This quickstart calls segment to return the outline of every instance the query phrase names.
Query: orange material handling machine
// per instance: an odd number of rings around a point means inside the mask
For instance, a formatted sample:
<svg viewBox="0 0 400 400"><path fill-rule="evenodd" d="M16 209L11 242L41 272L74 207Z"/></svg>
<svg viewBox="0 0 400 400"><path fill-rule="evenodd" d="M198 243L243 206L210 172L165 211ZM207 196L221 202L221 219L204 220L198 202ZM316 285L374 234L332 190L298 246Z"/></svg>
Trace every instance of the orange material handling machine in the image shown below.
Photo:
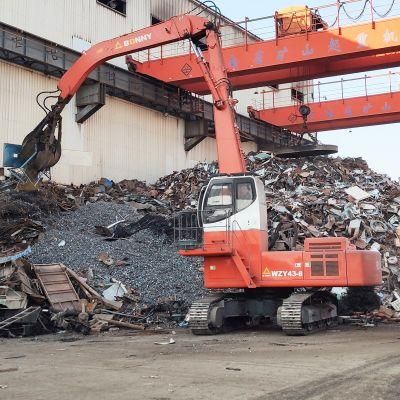
<svg viewBox="0 0 400 400"><path fill-rule="evenodd" d="M269 251L264 186L257 177L244 175L228 175L212 178L203 193L199 203L198 219L201 227L196 228L188 222L188 218L182 213L178 228L182 256L204 256L204 279L206 288L229 290L194 302L190 310L190 321L193 333L204 334L218 332L239 322L255 325L266 320L277 322L287 334L304 334L310 331L323 328L336 323L337 319L336 299L330 292L331 287L371 287L381 283L380 253L376 251L359 251L344 237L305 239L304 251ZM239 293L228 289L242 289ZM203 235L197 233L199 229Z"/></svg>
<svg viewBox="0 0 400 400"><path fill-rule="evenodd" d="M336 323L337 317L335 299L328 289L337 286L373 286L381 283L380 253L372 251L358 251L344 238L306 239L304 251L268 251L267 209L263 183L259 178L246 173L246 167L241 148L230 84L223 59L219 32L215 24L199 16L181 15L151 27L97 44L84 53L63 76L58 85L59 93L57 101L42 121L24 140L22 153L25 158L26 175L33 181L39 172L53 165L59 160L61 153L61 112L90 74L98 65L113 58L185 39L190 39L193 51L213 98L216 139L220 175L211 179L201 194L196 219L183 213L179 218L176 232L181 254L185 256L200 256L204 258L204 279L206 288L222 290L196 302L190 308L190 322L193 332L199 334L215 333L239 321L248 324L257 324L266 320L277 321L287 334L301 334ZM206 61L197 45L199 40L204 38L208 49L208 57ZM59 138L54 137L58 126Z"/></svg>

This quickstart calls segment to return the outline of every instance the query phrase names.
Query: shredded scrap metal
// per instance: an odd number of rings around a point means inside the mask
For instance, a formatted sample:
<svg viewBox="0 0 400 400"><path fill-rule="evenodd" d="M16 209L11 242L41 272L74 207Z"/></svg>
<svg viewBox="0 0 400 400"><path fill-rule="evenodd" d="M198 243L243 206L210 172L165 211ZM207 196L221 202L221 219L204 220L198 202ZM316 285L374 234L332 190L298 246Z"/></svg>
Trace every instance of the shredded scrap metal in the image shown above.
<svg viewBox="0 0 400 400"><path fill-rule="evenodd" d="M372 171L361 158L344 159L321 157L297 159L280 159L267 152L252 153L247 156L248 170L260 177L264 184L268 207L268 219L270 234L270 248L276 250L301 249L306 237L345 236L359 249L371 249L382 252L384 283L378 292L385 310L375 311L374 320L383 318L397 320L400 315L400 184L386 176ZM58 185L52 182L43 183L42 191L43 201L35 202L10 192L1 194L22 202L16 208L11 201L0 203L0 216L4 222L0 229L0 243L3 251L20 242L34 243L44 228L38 221L47 221L48 216L64 211L63 224L69 219L74 226L77 213L69 211L88 208L87 203L96 203L100 208L92 211L97 218L83 220L80 234L59 230L57 243L67 242L66 246L53 246L51 255L58 261L68 264L67 252L77 246L77 256L70 261L78 260L82 266L97 268L97 274L104 270L96 267L97 257L101 250L83 256L83 250L77 241L95 232L110 241L104 246L118 279L127 280L134 288L141 281L141 291L154 287L164 288L165 275L154 276L154 270L150 264L160 264L160 258L152 260L154 246L144 245L147 241L146 232L168 236L173 224L174 214L182 210L196 208L199 193L210 177L218 173L217 163L199 163L195 167L170 174L151 185L131 178L117 183L105 178L93 183L79 187ZM182 280L180 291L182 297L194 292L193 279ZM109 203L111 216L100 221L97 216L105 201ZM137 251L129 255L119 238L129 238L129 246L136 246ZM135 323L135 318L124 321L128 323ZM167 240L162 246L172 246ZM143 280L141 275L152 274ZM90 229L82 231L89 223ZM147 250L144 258L139 255ZM162 297L164 293L159 290L158 295ZM137 235L137 246L133 243ZM104 321L98 325L103 329ZM168 254L158 249L160 254ZM37 246L42 250L40 242Z"/></svg>

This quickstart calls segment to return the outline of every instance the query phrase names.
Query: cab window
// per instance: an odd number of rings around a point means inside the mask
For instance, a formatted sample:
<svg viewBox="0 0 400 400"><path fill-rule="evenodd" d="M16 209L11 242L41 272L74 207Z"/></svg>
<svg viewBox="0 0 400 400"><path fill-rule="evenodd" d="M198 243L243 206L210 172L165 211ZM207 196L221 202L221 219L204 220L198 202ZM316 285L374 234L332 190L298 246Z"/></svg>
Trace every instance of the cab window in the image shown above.
<svg viewBox="0 0 400 400"><path fill-rule="evenodd" d="M205 223L212 223L216 222L221 221L228 218L232 214L233 206L233 198L232 183L221 183L219 184L214 184L210 189L207 196L205 203L204 214L203 218Z"/></svg>
<svg viewBox="0 0 400 400"><path fill-rule="evenodd" d="M255 196L252 183L247 182L243 182L245 183L237 183L236 188L236 209L238 212L246 208L253 203Z"/></svg>
<svg viewBox="0 0 400 400"><path fill-rule="evenodd" d="M212 186L207 199L207 206L228 206L232 205L232 184L216 184Z"/></svg>

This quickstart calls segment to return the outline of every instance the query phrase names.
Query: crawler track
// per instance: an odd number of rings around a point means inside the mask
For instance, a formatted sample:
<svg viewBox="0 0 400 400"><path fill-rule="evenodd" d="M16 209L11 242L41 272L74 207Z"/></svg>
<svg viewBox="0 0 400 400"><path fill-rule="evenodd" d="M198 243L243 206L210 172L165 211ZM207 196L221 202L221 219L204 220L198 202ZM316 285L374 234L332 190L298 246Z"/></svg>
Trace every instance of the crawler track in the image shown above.
<svg viewBox="0 0 400 400"><path fill-rule="evenodd" d="M209 335L213 334L218 333L216 329L210 327L210 318L209 318L211 307L212 309L213 304L221 300L224 296L210 296L194 302L191 306L189 310L189 321L191 330L193 334L198 335Z"/></svg>
<svg viewBox="0 0 400 400"><path fill-rule="evenodd" d="M330 293L322 291L317 292L295 293L283 301L280 311L280 323L283 331L288 335L294 336L301 335L306 335L313 332L326 329L330 326L337 324L337 314L336 307L332 301Z"/></svg>

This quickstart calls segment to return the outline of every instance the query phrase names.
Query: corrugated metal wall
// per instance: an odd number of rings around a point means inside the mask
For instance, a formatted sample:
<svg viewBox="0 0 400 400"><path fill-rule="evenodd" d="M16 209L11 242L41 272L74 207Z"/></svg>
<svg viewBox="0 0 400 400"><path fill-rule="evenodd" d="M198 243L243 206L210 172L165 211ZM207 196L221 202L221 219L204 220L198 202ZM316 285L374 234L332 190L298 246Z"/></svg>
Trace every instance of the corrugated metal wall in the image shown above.
<svg viewBox="0 0 400 400"><path fill-rule="evenodd" d="M212 160L217 158L214 139L207 139L187 154L183 149L184 121L171 117L165 117L161 114L108 96L106 106L82 125L76 124L74 119L76 111L74 100L63 112L63 154L61 162L53 169L53 176L58 182L79 184L106 176L115 179L130 177L151 181L162 175L194 164L196 160ZM195 5L191 0L127 0L126 17L105 7L94 0L0 0L0 17L1 21L62 45L80 50L90 43L95 43L150 25L150 14L163 19L191 10ZM35 95L42 90L55 90L57 81L31 71L1 62L0 67L0 103L1 115L0 150L4 142L20 143L25 136L44 115L35 102ZM225 28L230 35L228 44L234 44L236 39L243 42L243 33L234 28ZM251 95L241 96L240 111L245 113ZM247 143L243 146L245 151L255 150L255 143ZM116 65L125 67L124 58L112 60Z"/></svg>
<svg viewBox="0 0 400 400"><path fill-rule="evenodd" d="M94 0L0 0L0 18L4 22L71 48L81 50L85 43L94 43L148 26L149 27L151 14L160 19L166 19L189 11L196 7L196 3L190 0L127 0L127 10L126 17L105 7ZM235 91L234 97L238 99L237 111L242 114L247 115L247 106L255 103L259 98L253 92L261 92L264 88L256 88L247 90ZM244 42L244 33L237 28L233 27L223 27L223 46L228 46ZM188 52L189 46L187 41L163 47L163 56L174 55ZM126 68L124 57L109 61L117 65ZM158 48L151 51L152 57L159 57L161 52ZM210 19L210 12L204 11L200 15ZM138 59L144 56L147 57L148 53L144 52ZM290 104L291 100L289 96L286 103ZM251 36L248 41L252 41Z"/></svg>
<svg viewBox="0 0 400 400"><path fill-rule="evenodd" d="M126 17L100 4L95 0L0 0L0 18L2 22L25 30L31 33L73 49L73 37L77 37L93 44L108 39L148 26L150 22L150 2L146 0L127 0L127 8ZM124 57L111 61L117 65L125 67Z"/></svg>
<svg viewBox="0 0 400 400"><path fill-rule="evenodd" d="M95 180L103 176L116 180L127 178L135 178L151 182L164 175L173 171L192 166L198 161L211 161L216 159L215 140L208 138L189 152L184 152L184 121L140 106L107 96L106 105L82 125L76 124L74 118L76 109L74 100L69 104L63 114L63 154L60 162L53 170L53 177L57 182L80 184ZM35 94L43 90L53 90L57 84L56 80L11 64L0 62L0 127L0 149L4 143L20 143L25 136L44 115L35 102ZM255 144L250 142L243 145L245 151L255 150ZM0 166L2 163L2 154L0 154Z"/></svg>

